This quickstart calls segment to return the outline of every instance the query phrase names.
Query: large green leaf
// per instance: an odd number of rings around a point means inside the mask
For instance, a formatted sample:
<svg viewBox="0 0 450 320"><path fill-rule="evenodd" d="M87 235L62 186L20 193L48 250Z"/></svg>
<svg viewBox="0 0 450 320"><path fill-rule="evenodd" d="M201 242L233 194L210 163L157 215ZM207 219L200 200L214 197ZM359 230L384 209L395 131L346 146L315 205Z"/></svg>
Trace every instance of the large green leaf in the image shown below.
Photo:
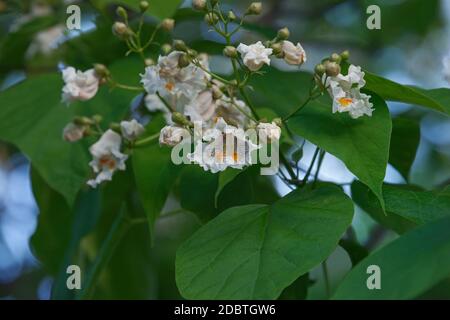
<svg viewBox="0 0 450 320"><path fill-rule="evenodd" d="M443 113L450 114L450 89L442 88L438 89L426 90L415 87L402 85L395 82L365 71L366 89L376 93L386 100L395 101L417 105L427 107Z"/></svg>
<svg viewBox="0 0 450 320"><path fill-rule="evenodd" d="M107 88L101 88L94 99L81 103L75 103L67 107L60 102L63 83L59 74L46 74L28 79L0 93L0 138L16 145L31 161L39 173L51 188L62 194L68 202L72 204L80 187L84 184L90 171L88 164L90 160L87 151L88 147L86 141L71 144L62 139L62 131L65 125L72 120L75 115L100 113L104 118L106 123L113 120L118 121L128 109L131 99L135 93L117 90L112 92ZM139 66L134 59L126 59L111 67L112 72L126 83L134 83L138 81Z"/></svg>
<svg viewBox="0 0 450 320"><path fill-rule="evenodd" d="M387 228L392 230L399 234L405 233L407 231L416 227L415 223L396 214L387 210L387 214L383 211L377 198L364 184L356 180L351 187L352 198L356 204L368 214L376 221L380 224Z"/></svg>
<svg viewBox="0 0 450 320"><path fill-rule="evenodd" d="M391 131L391 120L385 101L373 94L371 100L374 104L375 110L372 117L365 116L354 120L347 114L332 114L331 109L331 104L324 99L313 102L302 110L296 117L289 120L288 124L293 132L305 138L343 161L349 170L353 173L375 193L383 206L382 187L388 160Z"/></svg>
<svg viewBox="0 0 450 320"><path fill-rule="evenodd" d="M358 182L352 183L352 196L356 203L378 221L382 224L400 233L407 231L416 225L421 225L440 218L450 215L450 186L444 189L436 191L424 191L415 187L404 185L383 185L383 194L387 216L381 216L380 208L374 200L373 194L365 186Z"/></svg>
<svg viewBox="0 0 450 320"><path fill-rule="evenodd" d="M150 5L147 13L156 17L160 18L164 18L171 17L175 12L178 7L182 1L180 0L152 0L148 2ZM94 5L100 8L104 8L106 6L110 4L125 5L137 10L139 10L139 6L140 0L93 0Z"/></svg>
<svg viewBox="0 0 450 320"><path fill-rule="evenodd" d="M411 167L415 159L417 150L420 140L420 126L418 121L404 117L398 117L393 120L393 124L390 148L389 161L400 173L405 179L408 179Z"/></svg>
<svg viewBox="0 0 450 320"><path fill-rule="evenodd" d="M450 275L450 217L446 217L420 227L406 234L377 251L362 261L353 269L349 272L335 292L333 299L409 299L414 298ZM367 268L372 265L380 266L381 273L381 290L369 290L366 284L368 277Z"/></svg>
<svg viewBox="0 0 450 320"><path fill-rule="evenodd" d="M297 190L271 205L250 205L230 208L201 228L178 249L176 261L176 278L181 294L187 299L276 299L280 293L300 276L323 261L335 248L340 238L350 223L353 215L353 205L344 193L336 186L327 186L308 192Z"/></svg>

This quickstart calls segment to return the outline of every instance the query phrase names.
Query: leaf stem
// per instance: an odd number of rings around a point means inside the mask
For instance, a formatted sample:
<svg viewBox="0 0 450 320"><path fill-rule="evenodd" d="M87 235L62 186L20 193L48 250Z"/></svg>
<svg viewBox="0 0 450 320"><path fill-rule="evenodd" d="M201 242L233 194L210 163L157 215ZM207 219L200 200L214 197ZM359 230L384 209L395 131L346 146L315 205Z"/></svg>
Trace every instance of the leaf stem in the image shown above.
<svg viewBox="0 0 450 320"><path fill-rule="evenodd" d="M324 260L322 263L322 268L324 280L325 285L325 289L326 295L328 299L331 297L331 291L329 277L328 269L327 264L327 260Z"/></svg>

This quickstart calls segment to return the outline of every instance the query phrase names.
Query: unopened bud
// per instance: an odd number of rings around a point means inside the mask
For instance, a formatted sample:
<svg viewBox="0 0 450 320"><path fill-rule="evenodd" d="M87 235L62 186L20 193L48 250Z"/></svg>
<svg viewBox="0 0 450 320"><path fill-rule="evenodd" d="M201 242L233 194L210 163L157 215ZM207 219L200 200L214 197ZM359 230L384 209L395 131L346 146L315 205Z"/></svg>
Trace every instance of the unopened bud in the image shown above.
<svg viewBox="0 0 450 320"><path fill-rule="evenodd" d="M174 40L173 42L173 46L175 50L179 51L183 51L184 52L188 50L188 49L184 41L180 40Z"/></svg>
<svg viewBox="0 0 450 320"><path fill-rule="evenodd" d="M139 7L141 11L141 12L145 12L149 7L149 3L146 1L140 1L139 6Z"/></svg>
<svg viewBox="0 0 450 320"><path fill-rule="evenodd" d="M178 112L173 112L172 115L172 121L175 123L179 124L183 126L190 126L191 124L191 122L182 114Z"/></svg>
<svg viewBox="0 0 450 320"><path fill-rule="evenodd" d="M238 55L237 50L235 47L231 46L226 46L224 50L223 49L223 53L226 57L233 58L237 58Z"/></svg>
<svg viewBox="0 0 450 320"><path fill-rule="evenodd" d="M193 58L198 56L198 52L196 50L188 48L190 49L187 50L187 54L191 57L193 57Z"/></svg>
<svg viewBox="0 0 450 320"><path fill-rule="evenodd" d="M178 63L179 68L184 68L188 66L189 66L190 62L190 61L187 55L185 54L181 54L179 58Z"/></svg>
<svg viewBox="0 0 450 320"><path fill-rule="evenodd" d="M209 25L214 25L218 22L219 18L216 13L207 13L204 18L205 22Z"/></svg>
<svg viewBox="0 0 450 320"><path fill-rule="evenodd" d="M330 61L335 62L338 64L340 64L341 60L341 56L339 54L335 53L333 53L330 57Z"/></svg>
<svg viewBox="0 0 450 320"><path fill-rule="evenodd" d="M77 125L87 125L87 126L95 124L93 123L95 122L91 119L87 117L83 116L84 117L76 117L73 119L73 123Z"/></svg>
<svg viewBox="0 0 450 320"><path fill-rule="evenodd" d="M164 30L168 32L170 32L174 29L175 25L175 20L173 19L164 19L161 24L161 28Z"/></svg>
<svg viewBox="0 0 450 320"><path fill-rule="evenodd" d="M109 128L117 133L121 134L121 127L119 123L111 123L109 126Z"/></svg>
<svg viewBox="0 0 450 320"><path fill-rule="evenodd" d="M155 64L154 60L150 58L146 58L144 61L145 66L151 66Z"/></svg>
<svg viewBox="0 0 450 320"><path fill-rule="evenodd" d="M212 89L213 98L216 100L217 100L223 97L223 92L218 87L214 86Z"/></svg>
<svg viewBox="0 0 450 320"><path fill-rule="evenodd" d="M290 36L290 32L288 28L286 27L284 28L283 28L278 31L277 38L280 40L287 40Z"/></svg>
<svg viewBox="0 0 450 320"><path fill-rule="evenodd" d="M261 14L262 10L262 3L260 2L254 2L252 3L251 3L247 10L247 15L257 15Z"/></svg>
<svg viewBox="0 0 450 320"><path fill-rule="evenodd" d="M279 127L282 127L283 123L282 119L280 118L276 118L271 121Z"/></svg>
<svg viewBox="0 0 450 320"><path fill-rule="evenodd" d="M316 65L314 70L317 75L322 76L326 71L326 69L324 65L322 64L318 64Z"/></svg>
<svg viewBox="0 0 450 320"><path fill-rule="evenodd" d="M95 114L92 118L93 121L98 124L102 122L103 118L101 115L97 114Z"/></svg>
<svg viewBox="0 0 450 320"><path fill-rule="evenodd" d="M120 17L126 20L128 17L127 12L123 7L119 6L116 10L116 14Z"/></svg>
<svg viewBox="0 0 450 320"><path fill-rule="evenodd" d="M340 74L341 70L340 65L335 62L328 62L325 67L326 69L326 74L329 76L334 77Z"/></svg>
<svg viewBox="0 0 450 320"><path fill-rule="evenodd" d="M192 4L194 9L197 10L202 11L206 9L206 0L193 0Z"/></svg>
<svg viewBox="0 0 450 320"><path fill-rule="evenodd" d="M233 11L230 10L228 13L228 20L231 21L235 21L237 18Z"/></svg>
<svg viewBox="0 0 450 320"><path fill-rule="evenodd" d="M349 59L350 55L349 51L347 50L344 51L340 54L342 61L345 61Z"/></svg>
<svg viewBox="0 0 450 320"><path fill-rule="evenodd" d="M94 68L96 75L100 78L107 78L110 74L110 73L106 66L102 64L94 64Z"/></svg>
<svg viewBox="0 0 450 320"><path fill-rule="evenodd" d="M283 53L282 49L282 45L279 43L275 43L270 46L273 50L273 54L276 56L277 56Z"/></svg>
<svg viewBox="0 0 450 320"><path fill-rule="evenodd" d="M161 51L165 54L166 54L166 55L172 51L172 46L170 44L166 43L167 44L163 44L161 47Z"/></svg>
<svg viewBox="0 0 450 320"><path fill-rule="evenodd" d="M115 22L113 25L112 30L114 35L115 35L121 39L126 39L131 35L131 31L127 26L127 25L121 22Z"/></svg>

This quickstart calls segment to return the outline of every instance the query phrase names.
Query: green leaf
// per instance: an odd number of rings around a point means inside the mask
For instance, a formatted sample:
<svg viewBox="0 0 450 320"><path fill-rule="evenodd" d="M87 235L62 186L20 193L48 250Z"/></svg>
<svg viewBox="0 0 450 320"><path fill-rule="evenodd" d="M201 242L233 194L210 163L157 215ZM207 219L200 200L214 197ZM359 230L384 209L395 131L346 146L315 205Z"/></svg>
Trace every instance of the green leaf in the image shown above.
<svg viewBox="0 0 450 320"><path fill-rule="evenodd" d="M411 299L416 297L450 275L450 217L446 217L420 227L400 237L377 251L362 261L353 269L349 272L335 292L333 299ZM381 290L368 290L366 283L368 278L367 269L369 265L378 265L381 270Z"/></svg>
<svg viewBox="0 0 450 320"><path fill-rule="evenodd" d="M442 88L438 89L426 90L411 86L402 85L395 82L365 71L365 76L366 84L365 89L375 92L385 100L395 101L417 105L429 108L446 114L450 114L450 89Z"/></svg>
<svg viewBox="0 0 450 320"><path fill-rule="evenodd" d="M234 180L239 174L243 172L242 170L241 170L229 168L223 172L219 173L218 186L215 195L215 207L217 207L217 204L219 196L224 187Z"/></svg>
<svg viewBox="0 0 450 320"><path fill-rule="evenodd" d="M174 165L171 159L171 149L165 147L161 147L156 142L144 148L140 148L135 150L132 157L134 174L139 195L147 216L150 231L153 235L153 226L161 211L166 201L170 191L177 177L178 173L179 167Z"/></svg>
<svg viewBox="0 0 450 320"><path fill-rule="evenodd" d="M359 262L369 255L369 251L363 246L356 241L356 239L342 239L339 241L339 245L347 252L349 256L353 266L357 265Z"/></svg>
<svg viewBox="0 0 450 320"><path fill-rule="evenodd" d="M421 225L448 215L450 215L450 186L442 190L434 191L424 191L413 186L405 185L383 185L383 196L385 201L387 216L383 218L380 213L380 209L370 192L365 186L358 182L352 183L352 194L353 198L358 205L373 216L380 223L389 227L399 233L403 233L416 225Z"/></svg>
<svg viewBox="0 0 450 320"><path fill-rule="evenodd" d="M365 116L354 120L346 113L339 113L333 114L331 110L331 103L326 100L317 100L306 106L296 117L289 120L288 124L292 131L310 141L331 154L342 160L350 171L354 174L375 193L383 206L382 187L388 160L391 131L391 121L388 109L384 101L376 95L372 95L371 101L374 105L375 109L372 117Z"/></svg>
<svg viewBox="0 0 450 320"><path fill-rule="evenodd" d="M74 103L67 107L60 102L63 83L59 74L47 74L30 78L0 93L0 128L0 138L17 146L31 161L33 165L50 187L63 195L69 204L72 205L81 186L85 184L90 170L88 166L90 159L87 142L69 143L62 139L62 132L65 125L74 119L74 115L91 115L99 112L104 118L104 122L119 120L127 110L134 93L118 90L111 92L107 87L101 88L94 99L81 103ZM111 67L112 72L128 83L139 80L138 73L139 67L133 59L119 62Z"/></svg>
<svg viewBox="0 0 450 320"><path fill-rule="evenodd" d="M410 169L415 159L417 150L420 140L420 126L418 121L404 117L398 117L393 120L393 124L390 147L389 162L391 164L395 167L406 180L408 180Z"/></svg>
<svg viewBox="0 0 450 320"><path fill-rule="evenodd" d="M176 278L181 294L187 299L276 299L281 292L298 278L323 261L335 248L339 239L351 222L353 211L353 204L340 189L335 186L320 188L310 192L294 191L272 205L250 205L230 208L201 228L178 249L176 260Z"/></svg>
<svg viewBox="0 0 450 320"><path fill-rule="evenodd" d="M352 183L351 189L352 197L355 203L368 214L376 221L383 226L394 231L399 234L401 234L416 227L416 224L411 221L400 216L386 209L386 214L381 207L377 197L362 183L358 181Z"/></svg>
<svg viewBox="0 0 450 320"><path fill-rule="evenodd" d="M181 0L152 0L148 1L150 5L148 11L147 9L147 14L163 19L164 18L172 17L176 10L182 2ZM139 6L140 0L93 0L94 5L99 8L103 8L111 4L124 5L132 8L139 11Z"/></svg>

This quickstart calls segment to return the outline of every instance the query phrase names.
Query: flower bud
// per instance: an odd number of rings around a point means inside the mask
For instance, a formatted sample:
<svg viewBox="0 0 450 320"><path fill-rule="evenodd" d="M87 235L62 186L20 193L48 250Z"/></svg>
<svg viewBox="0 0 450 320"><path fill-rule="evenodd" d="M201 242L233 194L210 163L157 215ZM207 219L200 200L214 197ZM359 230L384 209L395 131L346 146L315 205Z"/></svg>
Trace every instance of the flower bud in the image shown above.
<svg viewBox="0 0 450 320"><path fill-rule="evenodd" d="M83 117L76 117L73 119L73 123L77 125L83 125L87 126L95 124L93 123L95 122L91 119L87 117L81 116Z"/></svg>
<svg viewBox="0 0 450 320"><path fill-rule="evenodd" d="M283 125L283 122L281 118L276 118L272 120L273 123L280 127Z"/></svg>
<svg viewBox="0 0 450 320"><path fill-rule="evenodd" d="M103 118L101 115L97 114L95 114L92 118L93 121L98 124L102 122Z"/></svg>
<svg viewBox="0 0 450 320"><path fill-rule="evenodd" d="M168 54L172 51L172 46L170 44L166 43L167 44L163 44L161 47L161 51L165 54L167 55Z"/></svg>
<svg viewBox="0 0 450 320"><path fill-rule="evenodd" d="M149 7L149 3L146 1L140 1L139 6L139 7L141 11L141 12L145 12L148 8Z"/></svg>
<svg viewBox="0 0 450 320"><path fill-rule="evenodd" d="M114 35L123 40L129 38L131 34L131 30L127 27L127 25L121 22L115 22L113 25L112 30Z"/></svg>
<svg viewBox="0 0 450 320"><path fill-rule="evenodd" d="M166 31L169 32L170 32L174 29L175 25L175 20L173 19L164 19L161 23L161 28Z"/></svg>
<svg viewBox="0 0 450 320"><path fill-rule="evenodd" d="M274 43L270 46L273 50L273 54L278 57L278 55L282 54L283 53L282 49L282 45L279 43Z"/></svg>
<svg viewBox="0 0 450 320"><path fill-rule="evenodd" d="M260 2L255 2L251 3L247 10L246 14L249 15L257 15L261 14L262 10L262 3Z"/></svg>
<svg viewBox="0 0 450 320"><path fill-rule="evenodd" d="M172 121L175 123L185 126L190 126L191 124L191 122L182 114L178 112L174 112L173 114L172 112Z"/></svg>
<svg viewBox="0 0 450 320"><path fill-rule="evenodd" d="M223 97L223 92L218 87L214 86L212 89L213 99L216 100L217 100Z"/></svg>
<svg viewBox="0 0 450 320"><path fill-rule="evenodd" d="M210 0L211 6L213 7L218 4L219 0Z"/></svg>
<svg viewBox="0 0 450 320"><path fill-rule="evenodd" d="M238 56L237 49L235 47L231 46L226 46L224 50L223 49L223 53L226 57L233 58L237 58Z"/></svg>
<svg viewBox="0 0 450 320"><path fill-rule="evenodd" d="M214 25L218 22L219 18L216 13L207 13L204 18L205 22L209 25Z"/></svg>
<svg viewBox="0 0 450 320"><path fill-rule="evenodd" d="M235 21L237 18L233 11L229 10L231 11L229 11L227 17L228 15L228 20L231 21Z"/></svg>
<svg viewBox="0 0 450 320"><path fill-rule="evenodd" d="M206 9L206 0L193 0L192 4L194 9L197 10L202 11Z"/></svg>
<svg viewBox="0 0 450 320"><path fill-rule="evenodd" d="M150 58L146 58L144 61L145 66L148 66L146 67L150 66L155 65L155 64L154 60Z"/></svg>
<svg viewBox="0 0 450 320"><path fill-rule="evenodd" d="M349 51L347 50L344 51L340 54L342 61L345 61L349 59L350 55Z"/></svg>
<svg viewBox="0 0 450 320"><path fill-rule="evenodd" d="M182 40L174 40L173 43L173 48L178 51L181 51L186 52L188 49L184 41Z"/></svg>
<svg viewBox="0 0 450 320"><path fill-rule="evenodd" d="M117 6L116 13L117 15L125 20L128 18L127 12L123 7L119 6L118 8Z"/></svg>
<svg viewBox="0 0 450 320"><path fill-rule="evenodd" d="M335 62L338 64L340 64L341 60L341 56L339 54L335 53L333 53L330 57L330 61Z"/></svg>
<svg viewBox="0 0 450 320"><path fill-rule="evenodd" d="M340 65L335 62L328 62L325 66L327 76L335 77L336 76L340 74L341 70Z"/></svg>
<svg viewBox="0 0 450 320"><path fill-rule="evenodd" d="M278 31L277 38L280 40L287 40L290 36L290 32L288 28L286 27L284 28L283 28Z"/></svg>
<svg viewBox="0 0 450 320"><path fill-rule="evenodd" d="M190 49L187 50L187 54L191 57L193 57L193 58L198 56L198 52L196 50L188 48Z"/></svg>
<svg viewBox="0 0 450 320"><path fill-rule="evenodd" d="M184 68L188 66L189 66L190 62L190 61L187 55L185 54L181 54L179 58L178 63L179 68Z"/></svg>
<svg viewBox="0 0 450 320"><path fill-rule="evenodd" d="M117 133L121 134L121 127L119 123L114 123L114 122L110 124L109 128Z"/></svg>
<svg viewBox="0 0 450 320"><path fill-rule="evenodd" d="M326 69L324 65L320 63L316 65L314 70L317 75L322 76L326 71Z"/></svg>
<svg viewBox="0 0 450 320"><path fill-rule="evenodd" d="M75 142L80 140L85 136L86 136L87 127L83 125L79 125L72 122L71 122L64 127L63 132L63 139L68 142Z"/></svg>
<svg viewBox="0 0 450 320"><path fill-rule="evenodd" d="M94 68L96 75L100 78L105 78L109 77L110 73L106 66L102 64L94 64Z"/></svg>

